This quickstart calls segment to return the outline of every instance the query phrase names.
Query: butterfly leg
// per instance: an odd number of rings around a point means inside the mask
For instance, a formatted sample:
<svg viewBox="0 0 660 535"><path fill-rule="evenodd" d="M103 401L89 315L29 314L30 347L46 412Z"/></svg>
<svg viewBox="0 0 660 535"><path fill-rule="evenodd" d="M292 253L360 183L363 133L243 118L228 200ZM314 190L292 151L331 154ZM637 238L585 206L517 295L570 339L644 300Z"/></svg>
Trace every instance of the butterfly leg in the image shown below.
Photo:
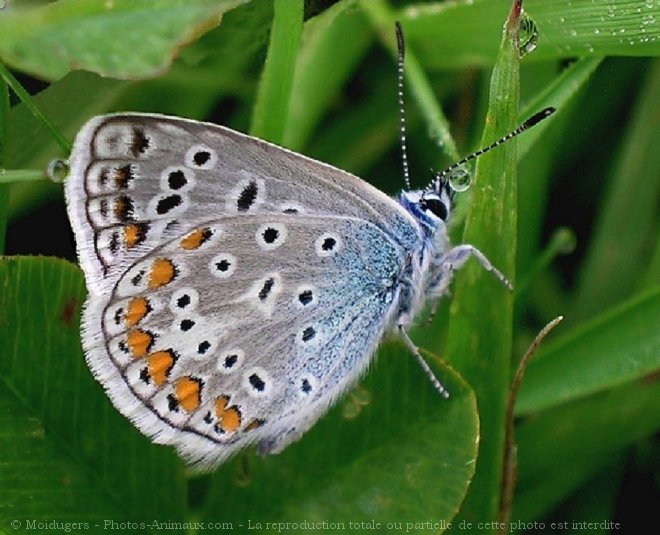
<svg viewBox="0 0 660 535"><path fill-rule="evenodd" d="M485 270L491 273L508 289L512 291L513 287L507 278L498 270L493 266L483 253L473 246L468 244L464 244L452 248L443 256L442 263L441 276L439 282L440 287L444 280L448 282L451 277L446 276L452 271L460 269L471 255L473 256Z"/></svg>
<svg viewBox="0 0 660 535"><path fill-rule="evenodd" d="M449 393L444 387L435 375L428 364L424 359L418 349L410 338L405 330L404 326L400 324L398 330L404 342L412 354L413 354L435 388L442 397L447 398L449 397Z"/></svg>
<svg viewBox="0 0 660 535"><path fill-rule="evenodd" d="M436 314L440 299L438 296L437 298L433 299L430 312L426 321L426 324L429 325L431 324Z"/></svg>
<svg viewBox="0 0 660 535"><path fill-rule="evenodd" d="M454 267L452 263L443 263L440 268L439 272L436 276L433 283L430 286L430 293L434 296L433 299L429 316L427 320L427 324L431 323L437 311L440 299L444 296L450 295L449 286L453 275Z"/></svg>

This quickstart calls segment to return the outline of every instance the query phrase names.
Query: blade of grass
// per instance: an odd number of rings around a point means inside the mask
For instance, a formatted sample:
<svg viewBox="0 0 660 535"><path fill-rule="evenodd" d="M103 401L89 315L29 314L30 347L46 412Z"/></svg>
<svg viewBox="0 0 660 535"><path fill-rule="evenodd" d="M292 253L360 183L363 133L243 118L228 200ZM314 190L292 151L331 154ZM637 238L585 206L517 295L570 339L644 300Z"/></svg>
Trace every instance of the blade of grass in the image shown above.
<svg viewBox="0 0 660 535"><path fill-rule="evenodd" d="M300 44L303 22L303 0L275 0L274 7L274 16L266 60L259 87L250 129L252 135L276 143L281 144L284 134L294 76L295 68Z"/></svg>
<svg viewBox="0 0 660 535"><path fill-rule="evenodd" d="M285 146L294 150L300 150L305 146L312 132L329 106L364 55L373 37L362 13L355 8L356 0L347 0L336 4L304 24L301 47L296 63L293 85L291 89L290 101L296 105L289 106L283 141Z"/></svg>
<svg viewBox="0 0 660 535"><path fill-rule="evenodd" d="M482 427L479 456L476 473L459 518L470 522L496 520L498 512L504 443L504 420L512 342L513 298L495 279L474 262L470 262L457 276L450 311L449 337L447 351L448 361L455 365L476 391ZM496 267L509 277L513 277L515 262L516 210L516 153L514 140L480 157L477 161L472 202L466 221L464 241L481 249ZM499 54L491 78L489 105L482 145L488 144L516 126L518 114L519 72L518 32L522 2L514 1L506 23Z"/></svg>
<svg viewBox="0 0 660 535"><path fill-rule="evenodd" d="M660 3L635 0L618 0L614 2L595 2L591 0L526 0L525 10L539 28L538 47L525 61L542 61L575 57L616 55L625 56L653 56L660 54L660 40L658 36L658 22L660 18ZM507 9L508 0L474 0L469 2L430 2L411 5L400 12L401 22L408 30L411 45L418 51L419 60L427 70L491 66L497 50L497 33ZM436 28L444 28L441 33Z"/></svg>
<svg viewBox="0 0 660 535"><path fill-rule="evenodd" d="M520 163L518 188L518 214L517 275L524 278L524 283L515 285L517 310L529 309L525 300L520 298L524 290L541 272L542 265L538 258L541 238L544 234L542 228L546 215L548 196L558 154L566 138L566 130L574 119L571 113L577 92L584 89L592 74L601 62L601 58L583 58L573 63L556 76L537 93L526 102L519 117L521 121L535 112L548 106L555 106L559 110L552 119L539 125L518 139L517 153ZM542 142L538 142L542 133Z"/></svg>
<svg viewBox="0 0 660 535"><path fill-rule="evenodd" d="M647 261L647 245L655 232L657 211L660 198L660 129L658 125L658 96L660 92L660 60L655 60L648 74L644 88L626 130L625 144L610 178L585 261L580 274L577 293L570 321L576 323L628 297L642 275Z"/></svg>
<svg viewBox="0 0 660 535"><path fill-rule="evenodd" d="M428 124L428 130L431 136L452 160L457 161L460 157L455 143L450 133L449 123L445 116L436 99L430 83L412 47L408 46L406 22L403 27L406 43L405 72L406 85L421 111L421 115ZM396 15L388 6L384 0L372 0L365 2L361 2L361 6L379 33L383 42L396 59L396 49L394 35L394 24L396 20Z"/></svg>
<svg viewBox="0 0 660 535"><path fill-rule="evenodd" d="M4 65L0 62L0 77L2 77L19 99L38 121L47 128L64 154L68 155L71 150L71 144L54 126L36 105L32 101L30 95L26 92L18 81Z"/></svg>
<svg viewBox="0 0 660 535"><path fill-rule="evenodd" d="M603 59L602 57L581 58L562 71L560 75L540 93L526 103L519 114L519 120L523 120L545 107L552 106L560 110L567 105L579 90L584 86ZM552 121L544 121L519 138L517 148L517 154L519 161L523 157L550 125Z"/></svg>
<svg viewBox="0 0 660 535"><path fill-rule="evenodd" d="M0 185L8 184L16 182L24 182L45 180L47 178L43 171L28 169L16 169L8 170L0 168Z"/></svg>
<svg viewBox="0 0 660 535"><path fill-rule="evenodd" d="M656 230L656 239L654 244L649 248L653 249L649 257L649 261L644 274L640 278L638 286L639 289L646 289L660 285L660 216L658 216L655 226Z"/></svg>
<svg viewBox="0 0 660 535"><path fill-rule="evenodd" d="M8 126L9 108L9 95L8 86L5 80L0 77L0 169L9 166ZM4 254L8 218L9 198L9 189L7 185L0 183L0 255Z"/></svg>
<svg viewBox="0 0 660 535"><path fill-rule="evenodd" d="M525 380L522 385L516 408L517 416L526 415L558 405L636 380L660 370L660 288L656 287L645 293L609 310L543 348L527 368Z"/></svg>

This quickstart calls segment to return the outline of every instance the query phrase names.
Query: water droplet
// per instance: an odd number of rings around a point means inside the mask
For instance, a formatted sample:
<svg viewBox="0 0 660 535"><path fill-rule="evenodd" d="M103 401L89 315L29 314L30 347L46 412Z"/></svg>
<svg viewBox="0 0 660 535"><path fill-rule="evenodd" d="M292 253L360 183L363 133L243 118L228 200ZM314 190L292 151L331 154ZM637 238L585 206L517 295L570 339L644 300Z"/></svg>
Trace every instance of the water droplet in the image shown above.
<svg viewBox="0 0 660 535"><path fill-rule="evenodd" d="M596 35L600 34L600 29L598 28L594 28L593 33Z"/></svg>
<svg viewBox="0 0 660 535"><path fill-rule="evenodd" d="M570 36L574 37L577 36L577 31L574 29L570 29L569 32Z"/></svg>
<svg viewBox="0 0 660 535"><path fill-rule="evenodd" d="M54 182L58 183L62 183L68 177L70 170L68 163L65 161L60 159L56 159L49 162L46 173L49 179Z"/></svg>
<svg viewBox="0 0 660 535"><path fill-rule="evenodd" d="M459 167L449 172L448 177L448 181L450 186L453 190L457 192L461 192L465 191L469 188L471 184L472 176L470 172L466 169L462 167Z"/></svg>
<svg viewBox="0 0 660 535"><path fill-rule="evenodd" d="M612 5L610 5L607 10L607 14L610 18L614 18L616 15L616 7Z"/></svg>
<svg viewBox="0 0 660 535"><path fill-rule="evenodd" d="M534 21L523 11L520 22L520 27L518 37L519 52L521 57L532 52L536 48L538 41L538 29Z"/></svg>
<svg viewBox="0 0 660 535"><path fill-rule="evenodd" d="M642 18L641 21L641 25L644 26L648 26L654 24L656 21L655 16L651 14L652 15L647 15Z"/></svg>

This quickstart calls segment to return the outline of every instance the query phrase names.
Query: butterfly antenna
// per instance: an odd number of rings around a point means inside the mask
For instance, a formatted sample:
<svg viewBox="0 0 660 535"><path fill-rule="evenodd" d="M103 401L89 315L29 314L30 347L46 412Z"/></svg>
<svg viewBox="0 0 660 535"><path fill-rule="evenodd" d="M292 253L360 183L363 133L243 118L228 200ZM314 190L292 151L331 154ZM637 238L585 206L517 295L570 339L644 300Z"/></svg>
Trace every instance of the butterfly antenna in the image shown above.
<svg viewBox="0 0 660 535"><path fill-rule="evenodd" d="M533 115L516 128L488 146L477 151L469 155L457 162L453 164L441 172L436 172L433 181L429 184L428 189L437 189L437 185L450 173L464 164L499 146L512 138L517 136L545 119L554 113L556 109L552 107L548 107Z"/></svg>
<svg viewBox="0 0 660 535"><path fill-rule="evenodd" d="M400 22L396 21L395 26L396 30L397 48L397 85L398 105L399 117L400 139L402 158L402 163L405 186L407 190L411 190L407 152L406 139L406 129L404 99L404 65L405 49L403 31Z"/></svg>

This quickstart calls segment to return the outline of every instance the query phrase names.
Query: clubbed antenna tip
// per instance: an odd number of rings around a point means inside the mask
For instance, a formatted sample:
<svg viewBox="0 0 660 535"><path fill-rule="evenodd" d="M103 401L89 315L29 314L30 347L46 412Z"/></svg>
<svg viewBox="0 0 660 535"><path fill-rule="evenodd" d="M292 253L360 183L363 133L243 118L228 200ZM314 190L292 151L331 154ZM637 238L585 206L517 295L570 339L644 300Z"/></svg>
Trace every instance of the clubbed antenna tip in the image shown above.
<svg viewBox="0 0 660 535"><path fill-rule="evenodd" d="M428 189L437 188L437 185L448 175L456 169L468 162L497 147L503 143L520 134L539 123L551 115L557 110L553 107L548 107L536 113L530 117L513 130L489 145L469 155L440 172L435 173L433 181L429 184Z"/></svg>

